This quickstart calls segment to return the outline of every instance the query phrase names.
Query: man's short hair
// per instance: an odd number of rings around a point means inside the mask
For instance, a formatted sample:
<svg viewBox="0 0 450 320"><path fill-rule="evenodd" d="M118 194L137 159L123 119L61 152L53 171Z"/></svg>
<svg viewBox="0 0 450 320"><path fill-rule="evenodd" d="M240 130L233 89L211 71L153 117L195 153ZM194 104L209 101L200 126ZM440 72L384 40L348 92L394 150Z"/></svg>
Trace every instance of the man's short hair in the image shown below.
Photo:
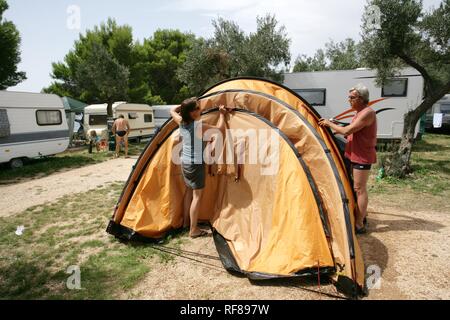
<svg viewBox="0 0 450 320"><path fill-rule="evenodd" d="M361 98L362 98L365 103L368 103L369 101L369 91L367 87L362 84L357 84L357 85L350 89L349 91L356 91Z"/></svg>
<svg viewBox="0 0 450 320"><path fill-rule="evenodd" d="M117 117L120 118L124 119L124 115L122 114L121 114Z"/></svg>

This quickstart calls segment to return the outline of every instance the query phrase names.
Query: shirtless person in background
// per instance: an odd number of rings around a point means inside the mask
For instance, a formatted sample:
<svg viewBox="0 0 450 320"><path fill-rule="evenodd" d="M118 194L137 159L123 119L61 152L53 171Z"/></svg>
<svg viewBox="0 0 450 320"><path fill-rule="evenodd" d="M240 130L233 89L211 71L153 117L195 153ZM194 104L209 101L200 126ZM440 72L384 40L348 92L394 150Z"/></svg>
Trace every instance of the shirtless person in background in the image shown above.
<svg viewBox="0 0 450 320"><path fill-rule="evenodd" d="M119 116L114 122L112 127L112 131L115 136L116 142L116 151L115 158L119 157L120 149L120 144L123 140L124 141L125 149L125 158L129 157L128 156L128 136L131 128L127 120L125 120L123 115L119 115Z"/></svg>

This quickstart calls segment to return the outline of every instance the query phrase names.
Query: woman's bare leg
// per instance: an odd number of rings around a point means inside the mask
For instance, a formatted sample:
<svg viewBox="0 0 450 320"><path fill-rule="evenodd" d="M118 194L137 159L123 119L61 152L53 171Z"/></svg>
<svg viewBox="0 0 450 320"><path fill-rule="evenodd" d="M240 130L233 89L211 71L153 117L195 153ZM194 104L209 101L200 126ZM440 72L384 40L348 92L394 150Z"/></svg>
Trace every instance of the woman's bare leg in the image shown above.
<svg viewBox="0 0 450 320"><path fill-rule="evenodd" d="M197 190L193 190L193 197L190 209L190 236L196 236L202 233L201 229L197 227L198 218L200 203L200 198L202 194L203 190L204 189L195 189Z"/></svg>
<svg viewBox="0 0 450 320"><path fill-rule="evenodd" d="M183 204L183 228L185 228L189 227L190 223L190 209L193 198L193 191L191 188L187 188L187 189L184 195Z"/></svg>
<svg viewBox="0 0 450 320"><path fill-rule="evenodd" d="M370 173L370 170L363 170L353 169L354 189L357 195L358 213L356 219L356 228L362 228L364 224L363 222L365 217L367 216L368 199L367 184Z"/></svg>

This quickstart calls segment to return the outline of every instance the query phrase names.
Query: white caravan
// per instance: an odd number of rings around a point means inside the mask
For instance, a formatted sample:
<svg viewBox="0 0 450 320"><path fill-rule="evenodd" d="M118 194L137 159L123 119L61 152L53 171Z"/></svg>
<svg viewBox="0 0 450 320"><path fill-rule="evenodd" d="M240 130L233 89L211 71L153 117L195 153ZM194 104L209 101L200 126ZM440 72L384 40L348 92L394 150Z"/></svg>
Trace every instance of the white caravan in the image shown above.
<svg viewBox="0 0 450 320"><path fill-rule="evenodd" d="M153 109L149 105L143 104L135 104L123 102L117 102L112 105L113 117L115 119L122 115L129 122L131 129L129 136L129 138L134 138L139 141L142 138L151 137L155 131L155 127ZM107 140L108 139L107 120L107 104L97 104L88 106L84 110L84 128L86 137L88 137L88 132L92 129L96 131L97 136Z"/></svg>
<svg viewBox="0 0 450 320"><path fill-rule="evenodd" d="M450 94L447 94L438 101L426 112L425 121L425 129L432 130L450 130ZM438 128L434 126L439 125Z"/></svg>
<svg viewBox="0 0 450 320"><path fill-rule="evenodd" d="M178 105L154 105L152 107L154 111L155 125L157 129L162 127L161 126L171 117L170 111L172 107L176 106Z"/></svg>
<svg viewBox="0 0 450 320"><path fill-rule="evenodd" d="M69 132L63 103L60 97L52 94L0 91L0 163L10 162L11 167L22 167L24 159L53 155L65 151L69 144Z"/></svg>
<svg viewBox="0 0 450 320"><path fill-rule="evenodd" d="M378 139L400 139L402 135L404 122L404 114L410 109L416 108L423 99L423 79L419 72L412 68L406 68L402 70L399 76L392 79L382 87L377 86L375 82L376 74L375 70L362 69L350 70L307 72L289 73L285 74L284 85L296 92L312 105L323 118L332 118L350 108L348 100L348 90L360 82L370 90L370 101L382 98L386 99L371 106L377 112ZM352 119L341 120L349 124ZM419 122L416 129L416 135L419 128Z"/></svg>

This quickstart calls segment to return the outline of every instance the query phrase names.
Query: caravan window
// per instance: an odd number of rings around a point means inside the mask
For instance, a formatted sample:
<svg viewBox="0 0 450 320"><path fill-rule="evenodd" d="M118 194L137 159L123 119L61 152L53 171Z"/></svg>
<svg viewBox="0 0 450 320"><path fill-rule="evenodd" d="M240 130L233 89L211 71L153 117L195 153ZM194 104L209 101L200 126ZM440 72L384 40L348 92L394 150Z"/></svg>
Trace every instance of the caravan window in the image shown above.
<svg viewBox="0 0 450 320"><path fill-rule="evenodd" d="M5 109L0 109L0 138L3 137L8 137L10 134L10 124L8 119L7 110Z"/></svg>
<svg viewBox="0 0 450 320"><path fill-rule="evenodd" d="M36 112L36 118L37 124L41 126L48 125L58 125L62 124L62 122L61 111L57 110L39 110L37 111Z"/></svg>
<svg viewBox="0 0 450 320"><path fill-rule="evenodd" d="M440 112L447 115L448 114L450 114L450 104L446 103L447 104L441 104L440 108Z"/></svg>
<svg viewBox="0 0 450 320"><path fill-rule="evenodd" d="M107 123L107 115L89 115L89 124L90 126L95 125L106 125Z"/></svg>
<svg viewBox="0 0 450 320"><path fill-rule="evenodd" d="M152 114L144 114L144 122L147 123L151 123L152 121Z"/></svg>
<svg viewBox="0 0 450 320"><path fill-rule="evenodd" d="M383 85L382 90L382 97L406 97L407 95L407 89L408 79L404 78L405 79L395 79L389 80Z"/></svg>
<svg viewBox="0 0 450 320"><path fill-rule="evenodd" d="M300 95L303 98L312 106L325 106L326 104L326 89L294 89L294 91Z"/></svg>
<svg viewBox="0 0 450 320"><path fill-rule="evenodd" d="M133 112L134 113L128 113L128 118L131 119L137 119L139 117L137 113Z"/></svg>

